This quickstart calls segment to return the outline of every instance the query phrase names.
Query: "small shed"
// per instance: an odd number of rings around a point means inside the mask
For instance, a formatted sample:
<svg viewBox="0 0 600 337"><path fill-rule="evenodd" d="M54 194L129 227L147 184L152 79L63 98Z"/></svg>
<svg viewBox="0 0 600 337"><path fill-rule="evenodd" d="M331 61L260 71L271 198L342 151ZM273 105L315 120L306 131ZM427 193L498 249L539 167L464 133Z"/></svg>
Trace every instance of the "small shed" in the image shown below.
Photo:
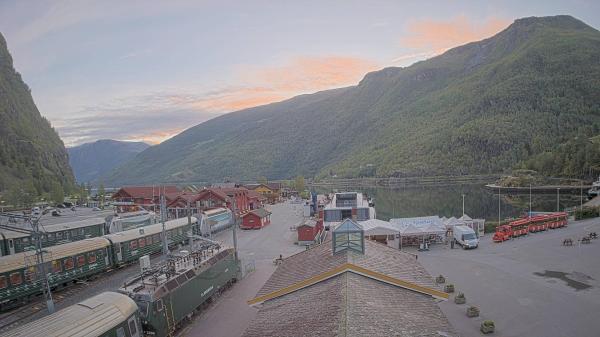
<svg viewBox="0 0 600 337"><path fill-rule="evenodd" d="M301 224L296 227L298 238L297 237L298 244L311 244L315 242L315 240L321 231L323 231L323 219L305 219Z"/></svg>
<svg viewBox="0 0 600 337"><path fill-rule="evenodd" d="M263 208L252 210L242 215L242 223L240 228L245 229L259 229L269 224L270 224L270 217L271 213Z"/></svg>

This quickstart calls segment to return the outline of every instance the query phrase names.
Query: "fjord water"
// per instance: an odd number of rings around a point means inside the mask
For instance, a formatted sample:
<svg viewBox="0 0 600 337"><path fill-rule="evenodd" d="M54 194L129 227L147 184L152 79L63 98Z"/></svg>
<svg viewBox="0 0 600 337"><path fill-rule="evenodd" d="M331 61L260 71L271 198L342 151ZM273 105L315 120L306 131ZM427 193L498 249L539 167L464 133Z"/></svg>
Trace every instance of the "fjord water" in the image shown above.
<svg viewBox="0 0 600 337"><path fill-rule="evenodd" d="M498 221L498 192L486 188L481 184L474 185L433 186L409 187L392 189L388 188L364 188L358 190L374 198L378 219L385 220L392 218L428 216L435 215L450 217L460 217L462 213L462 195L465 194L465 213L474 218L483 218L487 220ZM501 218L516 217L529 210L529 194L504 194L500 195L500 208ZM557 201L557 194L532 194L532 211L556 211ZM559 196L561 209L580 205L580 194L566 194L561 192ZM584 192L583 200L586 201Z"/></svg>

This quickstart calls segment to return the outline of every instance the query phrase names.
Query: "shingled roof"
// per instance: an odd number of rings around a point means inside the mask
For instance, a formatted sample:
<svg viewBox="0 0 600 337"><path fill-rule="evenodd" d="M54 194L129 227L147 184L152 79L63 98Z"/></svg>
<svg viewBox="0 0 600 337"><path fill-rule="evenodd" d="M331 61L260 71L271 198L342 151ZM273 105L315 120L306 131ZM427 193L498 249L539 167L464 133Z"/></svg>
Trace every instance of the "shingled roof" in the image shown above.
<svg viewBox="0 0 600 337"><path fill-rule="evenodd" d="M405 253L369 240L364 242L364 254L350 249L333 255L331 240L310 249L286 258L249 304L260 304L259 311L256 317L242 337L269 336L293 337L299 336L457 336L455 331L437 305L434 297L447 298L446 294L440 291L433 279L411 254Z"/></svg>

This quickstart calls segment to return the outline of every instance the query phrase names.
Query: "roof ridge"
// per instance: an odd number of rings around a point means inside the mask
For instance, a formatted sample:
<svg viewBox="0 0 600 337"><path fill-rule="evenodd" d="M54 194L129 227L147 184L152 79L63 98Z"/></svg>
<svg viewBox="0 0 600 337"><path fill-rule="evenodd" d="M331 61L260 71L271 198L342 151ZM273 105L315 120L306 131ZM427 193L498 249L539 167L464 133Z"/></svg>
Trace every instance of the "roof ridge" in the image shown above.
<svg viewBox="0 0 600 337"><path fill-rule="evenodd" d="M286 295L329 279L335 276L348 272L353 272L357 274L389 284L441 299L447 300L449 296L448 294L439 290L412 282L403 280L347 262L341 265L287 286L247 301L248 305L256 305L272 299Z"/></svg>

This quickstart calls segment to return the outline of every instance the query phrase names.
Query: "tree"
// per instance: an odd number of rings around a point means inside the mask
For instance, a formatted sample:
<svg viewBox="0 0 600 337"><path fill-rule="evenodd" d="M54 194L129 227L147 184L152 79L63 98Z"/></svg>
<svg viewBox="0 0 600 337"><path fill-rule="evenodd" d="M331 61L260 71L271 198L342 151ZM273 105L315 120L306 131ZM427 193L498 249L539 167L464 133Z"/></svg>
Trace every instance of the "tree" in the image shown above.
<svg viewBox="0 0 600 337"><path fill-rule="evenodd" d="M86 187L84 183L81 183L79 187L79 204L81 205L86 204L88 195Z"/></svg>
<svg viewBox="0 0 600 337"><path fill-rule="evenodd" d="M296 191L301 192L305 190L305 184L304 177L302 176L297 176L295 179L295 187Z"/></svg>
<svg viewBox="0 0 600 337"><path fill-rule="evenodd" d="M98 188L98 192L97 194L99 199L100 207L103 207L104 203L105 195L105 190L104 185L101 181Z"/></svg>
<svg viewBox="0 0 600 337"><path fill-rule="evenodd" d="M64 191L61 185L57 182L53 182L52 184L52 188L50 193L50 197L52 201L53 201L57 204L62 204L64 201L65 196L64 195Z"/></svg>

